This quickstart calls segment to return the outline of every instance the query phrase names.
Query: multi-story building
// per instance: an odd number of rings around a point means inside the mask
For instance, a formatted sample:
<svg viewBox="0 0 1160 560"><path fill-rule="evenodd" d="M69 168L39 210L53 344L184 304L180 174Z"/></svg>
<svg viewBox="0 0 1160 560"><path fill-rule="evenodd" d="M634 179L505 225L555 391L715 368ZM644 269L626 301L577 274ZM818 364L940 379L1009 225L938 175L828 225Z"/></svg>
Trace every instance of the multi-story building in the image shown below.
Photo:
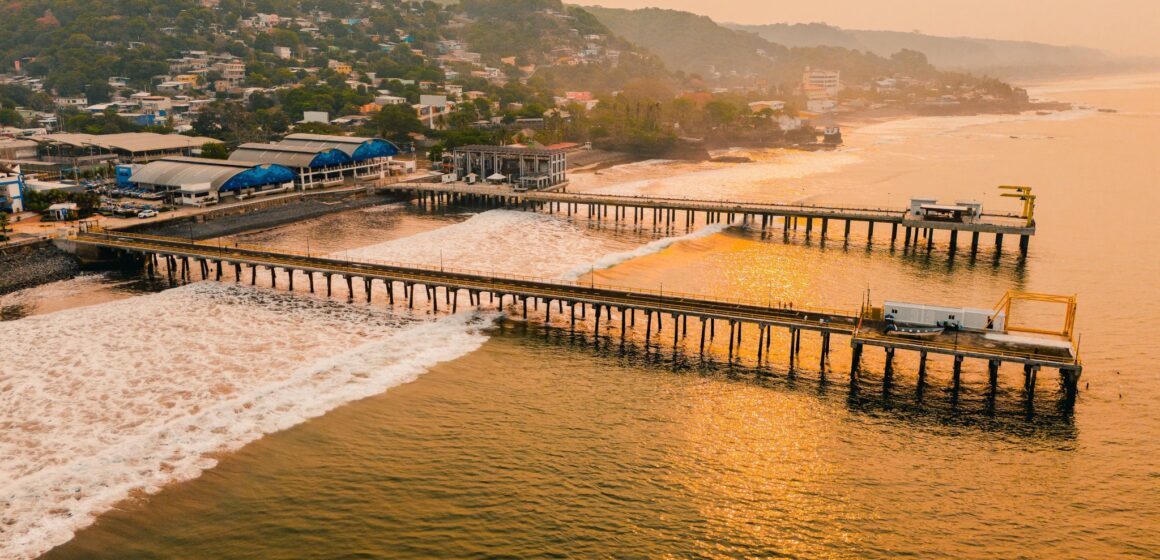
<svg viewBox="0 0 1160 560"><path fill-rule="evenodd" d="M244 82L246 75L245 63L239 60L231 60L217 63L213 67L221 74L221 80L227 82L230 87L238 87Z"/></svg>
<svg viewBox="0 0 1160 560"><path fill-rule="evenodd" d="M841 88L839 72L817 69L806 67L803 72L802 87L804 91L817 90L825 91L831 97L836 96Z"/></svg>

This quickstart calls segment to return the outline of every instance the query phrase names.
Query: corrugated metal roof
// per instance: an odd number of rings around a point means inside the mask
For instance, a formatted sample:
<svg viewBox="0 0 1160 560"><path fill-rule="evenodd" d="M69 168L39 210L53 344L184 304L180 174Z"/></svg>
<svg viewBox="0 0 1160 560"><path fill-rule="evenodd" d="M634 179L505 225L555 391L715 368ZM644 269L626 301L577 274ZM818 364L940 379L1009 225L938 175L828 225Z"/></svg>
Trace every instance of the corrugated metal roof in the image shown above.
<svg viewBox="0 0 1160 560"><path fill-rule="evenodd" d="M162 151L199 148L208 143L219 143L220 141L212 138L187 136L176 134L138 133L128 133L97 135L73 133L60 133L35 137L36 141L79 147L86 147L91 146L111 150L118 150L130 152Z"/></svg>
<svg viewBox="0 0 1160 560"><path fill-rule="evenodd" d="M316 134L298 133L294 133L285 137L282 143L293 143L293 145L311 145L308 143L338 144L351 145L353 150L359 145L376 139L372 138Z"/></svg>
<svg viewBox="0 0 1160 560"><path fill-rule="evenodd" d="M253 161L278 164L293 168L310 168L330 164L349 163L350 156L332 147L313 147L276 144L246 143L238 147L230 156L230 161ZM333 155L328 152L338 152ZM322 162L320 160L331 160Z"/></svg>
<svg viewBox="0 0 1160 560"><path fill-rule="evenodd" d="M339 149L349 155L358 162L367 159L397 155L399 151L395 145L385 140L376 138L296 133L286 136L279 145L285 145Z"/></svg>
<svg viewBox="0 0 1160 560"><path fill-rule="evenodd" d="M210 183L215 190L219 189L225 182L237 175L259 165L255 163L227 162L220 160L204 160L197 158L165 158L147 164L133 173L130 180L134 183L170 187L199 183Z"/></svg>
<svg viewBox="0 0 1160 560"><path fill-rule="evenodd" d="M290 182L294 177L294 173L286 167L261 163L184 157L168 157L145 165L132 174L130 179L133 183L178 188L188 185L209 183L214 191L230 190Z"/></svg>

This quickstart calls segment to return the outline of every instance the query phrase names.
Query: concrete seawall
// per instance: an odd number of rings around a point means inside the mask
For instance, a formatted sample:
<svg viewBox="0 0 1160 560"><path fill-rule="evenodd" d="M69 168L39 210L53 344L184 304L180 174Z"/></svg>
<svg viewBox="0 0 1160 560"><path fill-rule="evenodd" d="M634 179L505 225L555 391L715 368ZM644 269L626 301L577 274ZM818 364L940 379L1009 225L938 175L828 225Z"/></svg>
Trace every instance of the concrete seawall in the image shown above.
<svg viewBox="0 0 1160 560"><path fill-rule="evenodd" d="M123 231L201 240L281 225L341 211L378 205L398 201L398 195L369 193L365 191L345 191L326 193L307 193L299 196L283 197L236 206L226 207L195 215L131 226Z"/></svg>

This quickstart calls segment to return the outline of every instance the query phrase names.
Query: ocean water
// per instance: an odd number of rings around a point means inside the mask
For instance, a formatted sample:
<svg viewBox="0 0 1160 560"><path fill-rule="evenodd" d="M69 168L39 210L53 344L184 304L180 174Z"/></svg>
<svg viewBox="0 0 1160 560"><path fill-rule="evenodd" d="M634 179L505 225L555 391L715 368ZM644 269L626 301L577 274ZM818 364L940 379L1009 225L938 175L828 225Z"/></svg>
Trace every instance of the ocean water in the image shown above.
<svg viewBox="0 0 1160 560"><path fill-rule="evenodd" d="M967 362L961 398L950 398L950 361L932 359L926 390L918 392L913 356L899 355L894 385L881 383L882 355L868 352L865 378L852 387L845 378L850 354L840 339L823 373L816 341L806 337L799 369L786 371L786 334L775 333L770 366L755 367L755 332L744 337L740 366L723 365L725 336L717 336L704 363L696 356L693 332L671 347L671 324L647 349L638 335L621 351L616 329L573 335L563 327L498 318L492 305L453 316L389 309L381 296L368 304L339 290L334 299L233 284L199 283L1 322L0 334L20 348L0 369L0 474L0 556L65 558L540 557L544 556L885 558L1155 558L1160 547L1160 386L1152 372L1160 353L1148 327L1160 311L1157 195L1160 92L1152 78L1045 87L1037 94L1121 111L915 120L845 130L848 147L828 154L755 153L753 164L634 163L576 179L570 189L623 194L900 206L912 195L980 199L990 211L1017 210L994 186L1027 183L1036 189L1038 233L1025 260L984 243L978 257L948 255L944 237L930 253L892 247L887 229L869 243L858 227L847 243L833 227L828 240L722 226L690 233L606 228L563 217L503 211L431 216L395 208L386 220L356 213L254 234L264 244L299 248L324 236L320 251L343 256L478 269L685 292L855 309L863 296L990 307L1009 289L1078 294L1085 373L1074 412L1061 407L1053 372L1042 371L1034 403L1025 403L1019 370L1004 368L994 405L985 398L985 365ZM1026 309L1028 320L1051 320L1051 313Z"/></svg>

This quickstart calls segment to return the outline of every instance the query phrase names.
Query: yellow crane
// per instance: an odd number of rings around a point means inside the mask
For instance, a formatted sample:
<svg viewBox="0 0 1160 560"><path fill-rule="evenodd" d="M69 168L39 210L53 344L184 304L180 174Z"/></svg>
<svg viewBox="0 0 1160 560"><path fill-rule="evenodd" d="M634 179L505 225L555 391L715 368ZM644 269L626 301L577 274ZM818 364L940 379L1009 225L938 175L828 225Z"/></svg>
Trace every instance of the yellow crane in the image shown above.
<svg viewBox="0 0 1160 560"><path fill-rule="evenodd" d="M1034 212L1036 195L1031 194L1032 188L1028 186L1003 185L998 188L1004 190L1010 190L1015 192L1009 193L1001 193L1002 197L1018 198L1023 201L1023 208L1021 217L1027 220L1026 225L1031 228L1034 224Z"/></svg>

